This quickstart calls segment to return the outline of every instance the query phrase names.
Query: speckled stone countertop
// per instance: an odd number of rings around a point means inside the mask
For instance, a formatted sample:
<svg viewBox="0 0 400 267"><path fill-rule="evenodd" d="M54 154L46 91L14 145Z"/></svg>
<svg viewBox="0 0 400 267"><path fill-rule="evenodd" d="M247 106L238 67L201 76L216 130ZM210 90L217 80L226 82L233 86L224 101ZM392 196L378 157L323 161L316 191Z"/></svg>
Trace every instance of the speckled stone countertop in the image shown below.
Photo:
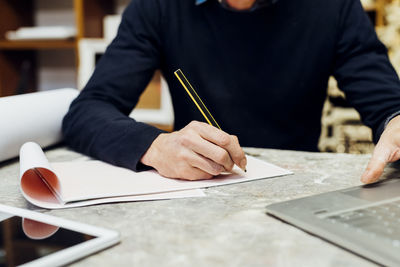
<svg viewBox="0 0 400 267"><path fill-rule="evenodd" d="M370 156L366 155L358 155L315 153L247 148L245 152L295 172L292 175L206 189L206 197L156 201L107 204L78 208L48 211L42 211L52 215L116 230L121 234L121 243L113 247L74 263L74 266L298 266L375 266L372 262L366 260L265 214L265 206L271 203L344 188L361 184L359 178ZM18 182L19 165L17 160L12 160L0 165L0 203L32 209L37 209L26 202L19 191ZM75 160L82 160L81 155L63 148L57 148L45 152L51 162ZM389 166L385 172L385 176L399 176L399 166Z"/></svg>

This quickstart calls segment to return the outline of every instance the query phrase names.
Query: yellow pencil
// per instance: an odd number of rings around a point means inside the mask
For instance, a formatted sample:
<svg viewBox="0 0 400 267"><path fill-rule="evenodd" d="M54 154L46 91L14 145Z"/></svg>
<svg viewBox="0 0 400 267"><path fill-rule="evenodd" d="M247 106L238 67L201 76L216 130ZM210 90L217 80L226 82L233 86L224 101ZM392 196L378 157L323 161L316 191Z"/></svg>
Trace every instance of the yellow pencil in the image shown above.
<svg viewBox="0 0 400 267"><path fill-rule="evenodd" d="M218 124L209 111L203 102L194 89L181 70L182 69L177 69L174 73L186 91L208 123L213 126L221 130L220 126Z"/></svg>
<svg viewBox="0 0 400 267"><path fill-rule="evenodd" d="M222 130L219 125L209 111L197 93L181 70L182 69L177 69L174 73L186 91L208 123L213 126L221 130ZM248 171L245 169L243 169L244 172Z"/></svg>

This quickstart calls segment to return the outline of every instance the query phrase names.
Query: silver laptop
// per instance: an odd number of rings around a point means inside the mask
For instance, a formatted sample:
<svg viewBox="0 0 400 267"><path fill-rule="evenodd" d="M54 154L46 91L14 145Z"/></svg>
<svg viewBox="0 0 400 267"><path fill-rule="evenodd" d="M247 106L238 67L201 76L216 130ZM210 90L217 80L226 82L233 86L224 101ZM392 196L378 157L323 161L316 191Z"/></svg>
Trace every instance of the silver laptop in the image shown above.
<svg viewBox="0 0 400 267"><path fill-rule="evenodd" d="M393 179L373 184L354 187L346 189L273 204L267 206L267 213L291 224L339 245L380 264L394 266L400 266L400 179Z"/></svg>

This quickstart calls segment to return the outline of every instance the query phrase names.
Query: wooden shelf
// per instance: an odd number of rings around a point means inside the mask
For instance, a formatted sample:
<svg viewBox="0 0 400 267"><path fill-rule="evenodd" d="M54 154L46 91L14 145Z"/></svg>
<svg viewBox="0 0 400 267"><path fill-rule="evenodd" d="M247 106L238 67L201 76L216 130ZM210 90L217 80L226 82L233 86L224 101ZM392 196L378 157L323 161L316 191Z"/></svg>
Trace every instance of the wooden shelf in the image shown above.
<svg viewBox="0 0 400 267"><path fill-rule="evenodd" d="M0 50L35 50L56 49L73 49L76 47L76 43L75 39L69 39L67 40L26 40L16 41L0 40Z"/></svg>
<svg viewBox="0 0 400 267"><path fill-rule="evenodd" d="M103 24L104 16L115 13L114 7L117 0L71 0L77 33L75 38L64 40L17 40L12 41L4 39L8 31L16 30L22 27L30 27L35 26L35 8L37 0L0 0L0 68L1 72L0 81L0 97L14 94L17 88L24 88L24 92L35 92L38 88L38 78L37 67L38 58L36 52L40 50L72 50L75 57L76 66L79 66L78 42L83 38L101 38L103 35Z"/></svg>

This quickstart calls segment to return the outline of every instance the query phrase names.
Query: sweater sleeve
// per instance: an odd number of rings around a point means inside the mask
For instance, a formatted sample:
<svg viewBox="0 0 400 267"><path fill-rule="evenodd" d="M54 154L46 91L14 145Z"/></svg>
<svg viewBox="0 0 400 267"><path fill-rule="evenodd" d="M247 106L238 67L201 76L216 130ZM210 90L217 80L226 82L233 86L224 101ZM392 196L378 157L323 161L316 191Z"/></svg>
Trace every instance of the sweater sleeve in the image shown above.
<svg viewBox="0 0 400 267"><path fill-rule="evenodd" d="M334 68L334 75L338 82L339 88L344 91L347 100L360 113L363 123L372 128L374 137L374 143L378 141L383 131L385 122L388 117L400 110L400 81L388 58L386 47L378 40L374 28L367 15L364 11L359 0L344 0L340 16Z"/></svg>
<svg viewBox="0 0 400 267"><path fill-rule="evenodd" d="M142 0L133 0L124 12L117 36L108 48L97 65L93 75L84 89L71 106L63 121L63 133L66 144L75 150L106 162L137 171L144 167L140 163L140 159L153 141L163 131L149 125L136 121L128 116L136 104L159 64L160 52L160 36L159 29L160 17L158 13L158 8L154 1Z"/></svg>

